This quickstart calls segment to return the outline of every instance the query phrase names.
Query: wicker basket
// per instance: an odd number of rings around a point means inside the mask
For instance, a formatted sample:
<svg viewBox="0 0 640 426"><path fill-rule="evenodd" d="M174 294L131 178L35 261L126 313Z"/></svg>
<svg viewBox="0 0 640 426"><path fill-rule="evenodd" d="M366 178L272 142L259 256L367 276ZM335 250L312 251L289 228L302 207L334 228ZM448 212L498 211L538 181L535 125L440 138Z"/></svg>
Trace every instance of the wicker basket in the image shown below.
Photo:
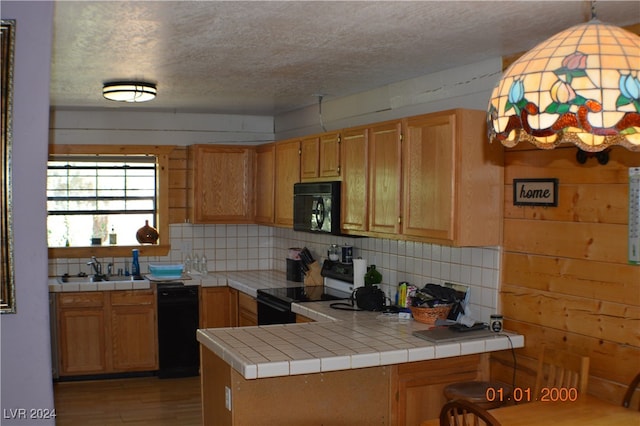
<svg viewBox="0 0 640 426"><path fill-rule="evenodd" d="M430 324L435 324L437 319L446 319L451 309L452 305L440 305L432 308L430 307L411 307L412 317L417 321L421 323Z"/></svg>

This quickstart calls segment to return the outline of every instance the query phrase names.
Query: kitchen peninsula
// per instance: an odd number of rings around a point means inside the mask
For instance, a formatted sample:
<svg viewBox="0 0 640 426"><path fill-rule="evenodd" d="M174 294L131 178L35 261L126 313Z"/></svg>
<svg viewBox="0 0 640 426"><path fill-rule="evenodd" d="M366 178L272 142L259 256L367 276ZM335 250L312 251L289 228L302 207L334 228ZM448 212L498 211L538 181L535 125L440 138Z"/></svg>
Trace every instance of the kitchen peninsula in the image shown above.
<svg viewBox="0 0 640 426"><path fill-rule="evenodd" d="M293 311L316 322L254 327L203 329L198 331L197 338L201 345L201 368L203 415L204 424L235 425L277 424L416 424L423 420L436 417L443 402L442 389L446 384L459 381L488 378L489 352L524 347L524 336L507 333L491 337L436 344L414 337L411 333L431 326L375 312L354 312L332 309L328 301L292 304ZM229 286L236 288L245 288L237 277L229 278Z"/></svg>

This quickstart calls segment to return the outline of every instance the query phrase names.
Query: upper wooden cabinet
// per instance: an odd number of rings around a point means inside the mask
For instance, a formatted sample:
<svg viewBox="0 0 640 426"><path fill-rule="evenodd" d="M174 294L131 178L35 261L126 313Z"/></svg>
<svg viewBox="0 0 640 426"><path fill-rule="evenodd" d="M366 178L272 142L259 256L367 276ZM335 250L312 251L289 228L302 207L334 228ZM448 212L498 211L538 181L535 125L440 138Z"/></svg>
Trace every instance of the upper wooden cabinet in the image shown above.
<svg viewBox="0 0 640 426"><path fill-rule="evenodd" d="M341 152L342 162L341 207L341 230L347 234L357 234L367 231L368 223L367 217L368 201L368 127L361 127L344 130L342 134Z"/></svg>
<svg viewBox="0 0 640 426"><path fill-rule="evenodd" d="M254 219L256 223L270 225L274 223L274 208L275 196L274 192L275 182L275 144L271 144L263 145L256 147L255 152L254 187L255 191L254 204Z"/></svg>
<svg viewBox="0 0 640 426"><path fill-rule="evenodd" d="M368 230L372 232L390 234L398 234L400 230L401 180L401 121L394 121L369 126L368 174L369 172Z"/></svg>
<svg viewBox="0 0 640 426"><path fill-rule="evenodd" d="M274 224L278 226L282 226L293 227L293 184L300 182L300 140L296 139L279 142L275 144L275 215Z"/></svg>
<svg viewBox="0 0 640 426"><path fill-rule="evenodd" d="M491 144L487 141L485 127L486 114L482 111L454 110L403 119L403 201L402 234L412 239L426 240L446 245L465 246L499 245L503 186L503 150L500 144Z"/></svg>
<svg viewBox="0 0 640 426"><path fill-rule="evenodd" d="M323 134L300 139L300 148L301 156L300 160L302 181L314 181L340 178L341 173L340 157L341 153L340 148L341 136L339 132L329 132Z"/></svg>
<svg viewBox="0 0 640 426"><path fill-rule="evenodd" d="M253 206L252 202L253 186L253 148L238 146L208 145L191 145L189 149L188 164L188 203L189 217L192 223L250 223L253 219Z"/></svg>

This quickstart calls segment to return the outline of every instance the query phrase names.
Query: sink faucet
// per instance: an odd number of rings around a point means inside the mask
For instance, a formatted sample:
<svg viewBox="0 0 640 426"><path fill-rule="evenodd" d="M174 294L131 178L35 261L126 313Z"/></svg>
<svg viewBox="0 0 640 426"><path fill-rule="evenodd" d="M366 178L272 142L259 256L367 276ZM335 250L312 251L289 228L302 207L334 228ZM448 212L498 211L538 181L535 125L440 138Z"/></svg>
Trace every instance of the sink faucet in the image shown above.
<svg viewBox="0 0 640 426"><path fill-rule="evenodd" d="M102 270L102 266L95 256L91 256L91 261L87 262L87 265L91 265L93 267L95 280L100 281L103 277Z"/></svg>

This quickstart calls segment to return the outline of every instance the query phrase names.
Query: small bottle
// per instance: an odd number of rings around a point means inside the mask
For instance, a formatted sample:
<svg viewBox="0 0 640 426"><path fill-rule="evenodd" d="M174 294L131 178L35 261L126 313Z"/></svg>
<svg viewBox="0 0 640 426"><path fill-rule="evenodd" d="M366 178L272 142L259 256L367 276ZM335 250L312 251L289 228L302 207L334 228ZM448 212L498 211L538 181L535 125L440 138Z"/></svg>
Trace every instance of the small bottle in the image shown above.
<svg viewBox="0 0 640 426"><path fill-rule="evenodd" d="M184 261L184 272L187 274L191 273L191 259L190 255L187 254L187 255Z"/></svg>
<svg viewBox="0 0 640 426"><path fill-rule="evenodd" d="M203 254L200 261L200 272L204 275L208 274L207 259L204 253Z"/></svg>
<svg viewBox="0 0 640 426"><path fill-rule="evenodd" d="M111 232L109 235L109 243L112 245L116 245L117 243L117 235L115 232L114 226L112 226L111 231Z"/></svg>
<svg viewBox="0 0 640 426"><path fill-rule="evenodd" d="M192 262L192 266L193 270L195 273L199 273L201 271L200 268L200 260L198 255L196 254L198 253L194 253L194 254Z"/></svg>
<svg viewBox="0 0 640 426"><path fill-rule="evenodd" d="M139 250L137 249L132 249L132 261L131 274L133 277L135 279L140 277L139 254Z"/></svg>

